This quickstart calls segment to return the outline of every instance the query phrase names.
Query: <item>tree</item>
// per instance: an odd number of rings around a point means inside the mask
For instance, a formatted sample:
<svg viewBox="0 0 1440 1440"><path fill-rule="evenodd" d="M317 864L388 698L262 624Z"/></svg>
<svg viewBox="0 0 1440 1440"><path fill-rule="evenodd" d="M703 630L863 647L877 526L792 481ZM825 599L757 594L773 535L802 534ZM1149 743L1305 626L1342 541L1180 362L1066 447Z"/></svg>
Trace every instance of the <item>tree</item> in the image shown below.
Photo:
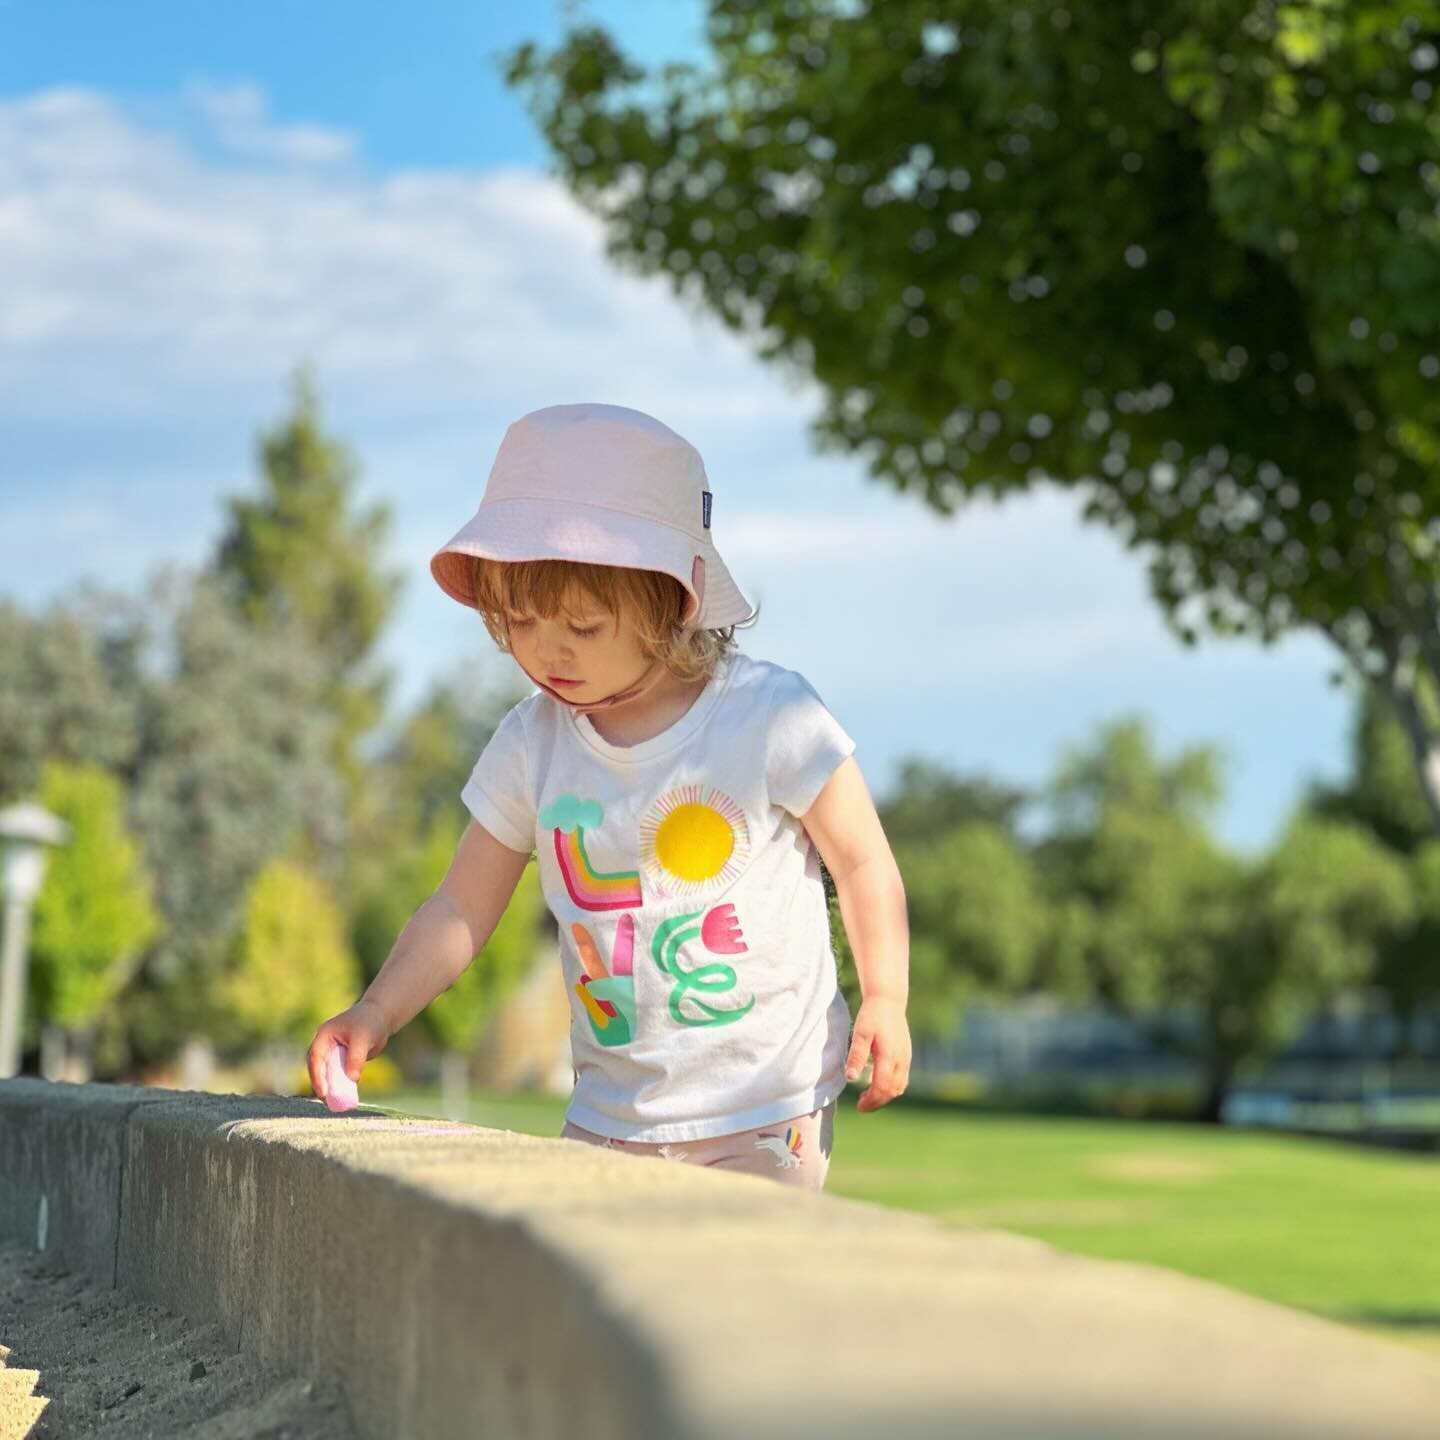
<svg viewBox="0 0 1440 1440"><path fill-rule="evenodd" d="M281 858L269 861L255 875L245 897L243 926L233 940L229 966L217 984L217 996L231 1040L268 1043L275 1059L276 1090L288 1089L289 1052L294 1046L305 1043L324 1020L353 1004L358 988L358 966L346 940L344 915L326 881L292 860Z"/></svg>
<svg viewBox="0 0 1440 1440"><path fill-rule="evenodd" d="M1414 899L1413 922L1400 939L1388 942L1381 951L1375 982L1388 1000L1399 1023L1398 1052L1410 1056L1416 1052L1415 1022L1426 1007L1440 1007L1440 840L1431 840L1421 846L1409 861Z"/></svg>
<svg viewBox="0 0 1440 1440"><path fill-rule="evenodd" d="M48 762L42 767L39 803L70 825L70 840L49 855L43 886L35 902L31 947L31 999L40 1024L76 1041L82 1070L89 1070L91 1045L97 1020L123 990L145 950L159 933L161 920L153 901L154 879L146 872L139 846L122 821L123 793L119 781L99 767Z"/></svg>
<svg viewBox="0 0 1440 1440"><path fill-rule="evenodd" d="M1193 748L1167 764L1155 756L1144 726L1133 718L1103 727L1090 745L1066 752L1051 783L1058 824L1036 850L1055 920L1040 947L1039 980L1060 976L1070 994L1082 993L1130 1018L1156 1043L1198 1061L1205 1079L1200 1118L1216 1121L1238 1068L1281 1048L1316 1011L1377 981L1385 954L1409 933L1414 904L1406 865L1359 825L1299 815L1271 854L1254 866L1225 853L1209 835L1204 819L1218 798L1218 756L1207 747Z"/></svg>
<svg viewBox="0 0 1440 1440"><path fill-rule="evenodd" d="M1422 786L1417 779L1405 731L1372 687L1358 692L1350 748L1350 776L1339 786L1312 784L1303 808L1318 816L1365 824L1383 844L1400 853L1412 854L1433 839L1433 829Z"/></svg>
<svg viewBox="0 0 1440 1440"><path fill-rule="evenodd" d="M323 431L317 390L307 370L295 376L292 414L259 438L258 455L265 489L258 498L233 497L227 501L229 519L212 568L250 627L263 633L283 624L296 625L309 639L322 664L330 691L324 702L335 710L334 759L356 817L367 814L368 775L355 747L380 719L390 681L388 673L372 674L371 654L403 584L398 574L381 572L377 561L392 519L388 507L376 504L361 515L350 514L358 468L349 451Z"/></svg>
<svg viewBox="0 0 1440 1440"><path fill-rule="evenodd" d="M1387 961L1415 934L1418 896L1406 861L1385 848L1364 827L1348 822L1318 820L1303 816L1296 817L1257 878L1260 945L1255 955L1268 980L1258 1000L1242 997L1230 1019L1240 1039L1253 1035L1252 1052L1261 1051L1294 1034L1302 1020L1341 996L1386 982Z"/></svg>
<svg viewBox="0 0 1440 1440"><path fill-rule="evenodd" d="M1405 729L1434 827L1440 826L1440 714L1424 697L1440 688L1440 232L1432 218L1440 187L1434 90L1440 2L1276 5L1269 0L1108 0L1040 8L983 0L711 0L707 29L712 64L644 72L598 27L575 27L548 53L526 43L505 57L506 82L525 93L566 184L605 224L610 254L628 270L667 276L678 293L754 339L759 355L813 376L824 400L814 431L820 446L862 455L873 476L948 513L976 493L1007 494L1045 481L1077 489L1090 516L1148 555L1152 591L1173 631L1192 644L1202 631L1272 640L1295 627L1318 630L1386 697Z"/></svg>
<svg viewBox="0 0 1440 1440"><path fill-rule="evenodd" d="M15 802L37 793L48 757L98 768L122 776L132 771L140 744L139 685L135 653L137 637L121 625L96 623L103 610L81 592L52 605L45 613L33 616L0 596L0 801Z"/></svg>
<svg viewBox="0 0 1440 1440"><path fill-rule="evenodd" d="M1019 993L1028 985L1045 917L1030 858L998 825L970 819L931 841L897 846L896 856L905 884L911 931L910 1016L917 1035L944 1035L952 1032L966 1000L977 993L992 997Z"/></svg>
<svg viewBox="0 0 1440 1440"><path fill-rule="evenodd" d="M129 823L142 837L166 927L116 1011L131 1056L146 1060L171 1056L190 1033L224 1034L226 1019L213 990L243 921L243 902L257 873L276 855L295 852L307 836L317 836L333 851L343 834L343 797L332 767L334 714L326 703L325 680L308 639L294 624L277 625L263 635L249 629L210 579L171 569L156 574L137 603L113 597L106 607L112 622L120 618L139 639L141 737L130 782Z"/></svg>
<svg viewBox="0 0 1440 1440"><path fill-rule="evenodd" d="M886 834L893 845L935 838L967 821L986 821L1013 838L1016 832L1019 813L1029 801L1025 791L981 776L966 777L956 774L944 765L913 756L901 762L894 787L878 807Z"/></svg>
<svg viewBox="0 0 1440 1440"><path fill-rule="evenodd" d="M104 765L124 789L124 829L139 838L162 925L124 991L102 1013L96 1039L96 1060L107 1072L171 1056L189 1035L220 1027L212 990L240 921L243 896L260 866L310 833L335 848L343 832L342 797L331 768L333 713L325 702L321 668L306 637L289 621L260 636L248 629L211 580L172 567L156 571L135 596L86 581L40 618L0 605L0 719L0 774L14 799L34 790L46 761Z"/></svg>

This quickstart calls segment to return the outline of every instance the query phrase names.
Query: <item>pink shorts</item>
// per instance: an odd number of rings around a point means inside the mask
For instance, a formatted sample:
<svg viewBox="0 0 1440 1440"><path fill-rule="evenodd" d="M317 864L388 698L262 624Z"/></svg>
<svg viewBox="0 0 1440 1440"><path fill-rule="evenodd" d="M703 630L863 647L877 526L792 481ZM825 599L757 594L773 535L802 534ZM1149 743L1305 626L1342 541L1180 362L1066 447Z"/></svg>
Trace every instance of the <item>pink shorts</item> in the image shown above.
<svg viewBox="0 0 1440 1440"><path fill-rule="evenodd" d="M809 1114L744 1131L702 1139L661 1144L605 1138L566 1121L561 1136L631 1154L654 1156L713 1168L766 1176L785 1184L818 1191L824 1187L832 1147L835 1106L834 1101Z"/></svg>

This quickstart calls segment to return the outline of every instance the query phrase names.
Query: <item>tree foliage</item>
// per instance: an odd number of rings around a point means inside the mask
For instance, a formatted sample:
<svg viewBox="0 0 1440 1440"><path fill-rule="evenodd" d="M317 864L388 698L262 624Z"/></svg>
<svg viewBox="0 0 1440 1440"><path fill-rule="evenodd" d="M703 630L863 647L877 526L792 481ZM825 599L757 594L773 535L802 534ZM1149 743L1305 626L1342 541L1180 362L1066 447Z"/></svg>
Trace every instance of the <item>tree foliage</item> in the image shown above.
<svg viewBox="0 0 1440 1440"><path fill-rule="evenodd" d="M1270 854L1253 863L1226 853L1209 834L1204 817L1219 797L1216 754L1207 747L1192 748L1168 763L1156 755L1144 723L1129 718L1100 728L1090 743L1063 754L1050 788L1057 826L1035 849L1050 913L1035 975L1037 983L1069 996L1094 1000L1132 1018L1161 1045L1200 1061L1207 1078L1206 1115L1215 1119L1237 1068L1266 1058L1292 1039L1304 1021L1343 997L1383 983L1386 961L1412 938L1415 903L1407 864L1360 825L1299 813Z"/></svg>
<svg viewBox="0 0 1440 1440"><path fill-rule="evenodd" d="M317 387L306 370L295 377L292 413L261 436L257 446L263 489L258 497L231 497L227 502L228 519L215 558L213 569L250 628L261 634L278 627L294 627L309 638L330 689L325 701L338 719L334 734L335 760L353 807L363 813L368 790L366 768L355 747L381 718L391 677L374 671L371 655L403 585L398 573L382 570L379 557L391 524L390 509L381 503L352 515L358 467L350 451L323 429Z"/></svg>
<svg viewBox="0 0 1440 1440"><path fill-rule="evenodd" d="M1349 774L1340 785L1312 784L1304 807L1315 815L1338 820L1347 819L1365 825L1386 847L1410 855L1433 838L1433 829L1422 786L1417 777L1407 737L1394 716L1372 688L1366 687L1357 694L1351 733Z"/></svg>
<svg viewBox="0 0 1440 1440"><path fill-rule="evenodd" d="M46 759L62 760L77 766L93 766L121 776L132 774L141 744L141 693L136 651L140 639L132 629L101 621L109 600L81 593L32 616L12 601L0 596L0 800L11 802L32 797L40 790Z"/></svg>
<svg viewBox="0 0 1440 1440"><path fill-rule="evenodd" d="M885 831L893 846L926 841L968 821L987 821L1014 838L1020 814L1030 798L1024 790L982 775L960 776L942 764L913 756L900 763L895 783L879 808Z"/></svg>
<svg viewBox="0 0 1440 1440"><path fill-rule="evenodd" d="M966 1000L976 995L1003 996L1020 992L1028 984L1045 918L1029 855L997 825L981 819L961 822L936 839L897 847L896 856L906 888L911 927L911 1022L917 1034L942 1035L952 1031Z"/></svg>
<svg viewBox="0 0 1440 1440"><path fill-rule="evenodd" d="M90 1028L129 981L143 953L159 933L162 921L153 899L154 883L136 839L126 828L123 816L124 793L117 779L99 767L49 762L43 764L37 801L70 827L69 840L48 853L44 883L34 903L30 950L30 999L37 1021L73 1032Z"/></svg>
<svg viewBox="0 0 1440 1440"><path fill-rule="evenodd" d="M172 1055L191 1031L206 1031L216 1020L212 990L240 921L243 895L264 862L312 837L332 850L344 835L343 798L331 764L333 717L327 706L322 673L306 636L290 623L261 634L250 629L211 581L174 567L157 570L135 595L87 583L35 618L9 605L0 610L0 650L17 658L16 671L0 672L0 710L23 717L32 703L45 726L26 720L5 734L3 772L14 799L33 793L45 761L104 765L124 788L124 828L139 839L162 923L133 980L102 1018L102 1049L146 1061Z"/></svg>
<svg viewBox="0 0 1440 1440"><path fill-rule="evenodd" d="M947 512L975 493L1007 494L1045 480L1080 490L1088 513L1147 554L1153 593L1177 635L1250 634L1269 641L1295 626L1319 629L1384 693L1404 725L1435 826L1440 824L1440 717L1421 700L1422 679L1440 683L1440 226L1440 108L1433 103L1440 2L1278 5L1262 0L1009 4L996 0L710 0L707 28L711 64L645 72L596 26L575 27L549 52L527 43L506 56L506 80L526 95L567 186L604 221L611 256L628 269L667 276L680 294L753 338L759 354L812 374L823 396L817 442L864 457L872 475Z"/></svg>
<svg viewBox="0 0 1440 1440"><path fill-rule="evenodd" d="M256 874L245 897L243 925L236 937L227 969L217 984L217 999L227 1030L245 1041L306 1042L321 1022L352 1004L358 991L358 966L346 939L344 913L326 881L292 860L280 858L267 862Z"/></svg>

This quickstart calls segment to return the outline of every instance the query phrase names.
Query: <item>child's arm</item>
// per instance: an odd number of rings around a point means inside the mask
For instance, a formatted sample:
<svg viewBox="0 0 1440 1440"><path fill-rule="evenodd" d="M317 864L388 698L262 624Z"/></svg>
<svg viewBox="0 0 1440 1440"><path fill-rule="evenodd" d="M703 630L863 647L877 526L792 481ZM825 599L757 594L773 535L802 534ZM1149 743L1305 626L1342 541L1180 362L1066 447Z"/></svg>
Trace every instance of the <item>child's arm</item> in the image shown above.
<svg viewBox="0 0 1440 1440"><path fill-rule="evenodd" d="M861 983L863 1001L855 1022L846 1068L847 1079L855 1079L873 1049L874 1065L871 1082L858 1101L859 1110L877 1109L905 1091L908 1082L912 1048L905 1012L908 996L908 920L902 879L857 762L850 756L838 767L801 820L835 881L840 910Z"/></svg>
<svg viewBox="0 0 1440 1440"><path fill-rule="evenodd" d="M365 1060L382 1051L389 1038L438 995L451 986L489 939L515 890L529 856L506 847L473 819L460 839L449 869L434 894L422 903L401 932L382 968L353 1007L321 1025L312 1041L308 1059L312 1088L321 1099L325 1097L324 1073L329 1051L336 1042L347 1045L346 1074L358 1082Z"/></svg>

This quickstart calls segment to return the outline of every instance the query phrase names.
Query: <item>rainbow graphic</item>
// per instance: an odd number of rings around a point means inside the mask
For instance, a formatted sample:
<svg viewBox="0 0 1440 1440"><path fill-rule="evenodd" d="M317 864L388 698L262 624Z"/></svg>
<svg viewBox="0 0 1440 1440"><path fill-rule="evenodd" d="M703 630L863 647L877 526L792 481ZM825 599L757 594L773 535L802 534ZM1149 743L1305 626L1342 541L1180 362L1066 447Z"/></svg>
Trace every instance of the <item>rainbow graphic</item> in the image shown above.
<svg viewBox="0 0 1440 1440"><path fill-rule="evenodd" d="M583 909L591 911L606 911L637 908L644 903L638 872L605 873L594 870L585 851L582 828L578 827L568 833L558 828L554 831L555 855L567 890L572 900Z"/></svg>
<svg viewBox="0 0 1440 1440"><path fill-rule="evenodd" d="M783 1169L799 1169L803 1163L799 1155L802 1143L801 1132L794 1126L788 1126L783 1139L775 1134L762 1132L757 1137L755 1143L756 1148L764 1150L775 1157L777 1167Z"/></svg>

